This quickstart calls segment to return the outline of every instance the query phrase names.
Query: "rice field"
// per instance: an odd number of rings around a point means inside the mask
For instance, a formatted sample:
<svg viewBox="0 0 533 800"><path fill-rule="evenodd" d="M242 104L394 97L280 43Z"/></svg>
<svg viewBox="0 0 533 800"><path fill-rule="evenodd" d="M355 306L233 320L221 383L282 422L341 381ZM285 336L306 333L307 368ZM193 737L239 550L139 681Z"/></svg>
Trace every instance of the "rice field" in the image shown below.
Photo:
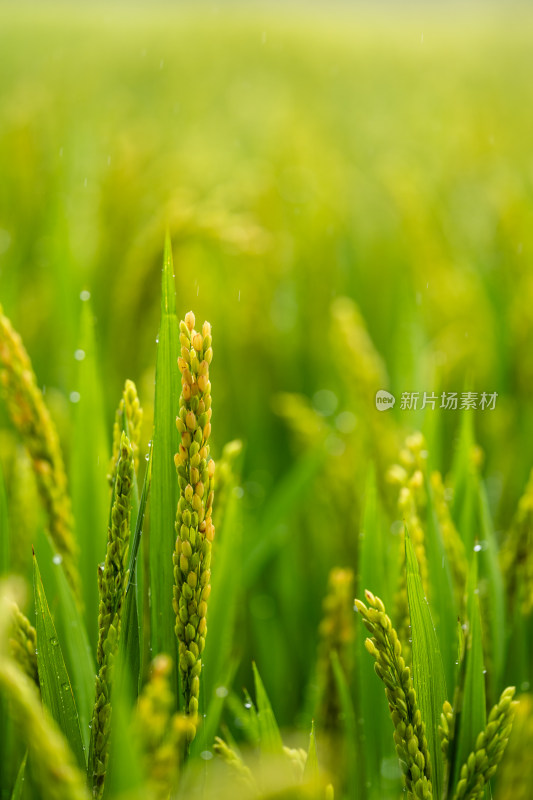
<svg viewBox="0 0 533 800"><path fill-rule="evenodd" d="M500 800L528 798L533 634L532 315L531 13L524 6L405 7L199 4L195 6L0 5L0 799L253 798Z"/></svg>

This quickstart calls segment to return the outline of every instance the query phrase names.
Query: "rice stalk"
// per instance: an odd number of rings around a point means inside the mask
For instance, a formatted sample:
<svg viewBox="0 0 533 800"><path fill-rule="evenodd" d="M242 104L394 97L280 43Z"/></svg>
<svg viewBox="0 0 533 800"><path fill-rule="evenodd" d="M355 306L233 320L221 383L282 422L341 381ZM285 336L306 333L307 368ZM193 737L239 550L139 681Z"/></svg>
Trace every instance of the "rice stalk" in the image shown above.
<svg viewBox="0 0 533 800"><path fill-rule="evenodd" d="M25 674L39 687L39 678L37 664L37 634L35 629L24 614L23 614L14 600L11 606L11 620L9 646L10 644L10 654L14 661L16 661Z"/></svg>
<svg viewBox="0 0 533 800"><path fill-rule="evenodd" d="M109 467L108 478L110 485L114 484L116 469L120 451L121 431L125 430L129 438L133 453L135 473L138 474L139 462L139 447L143 413L138 396L136 384L128 378L125 382L123 393L116 411L113 429L113 439L112 454Z"/></svg>
<svg viewBox="0 0 533 800"><path fill-rule="evenodd" d="M89 796L85 784L85 778L75 765L72 753L65 739L52 719L42 705L39 693L34 682L4 650L3 643L14 600L10 586L0 589L0 689L9 699L10 713L17 731L29 752L32 765L32 774L45 800L88 800Z"/></svg>
<svg viewBox="0 0 533 800"><path fill-rule="evenodd" d="M429 589L429 576L423 523L427 501L425 494L424 479L427 468L427 455L424 438L421 433L415 433L406 439L404 448L400 451L400 464L392 467L388 472L388 481L399 487L397 505L399 515L408 529L419 566L423 587L427 596ZM395 597L394 618L404 653L407 658L410 650L409 611L407 595L407 575L405 567L405 545L402 537L400 544L399 560L400 566L398 584Z"/></svg>
<svg viewBox="0 0 533 800"><path fill-rule="evenodd" d="M356 598L355 603L365 626L372 633L372 638L366 638L365 645L368 651L375 659L375 672L385 685L385 691L394 727L394 737L396 748L404 778L408 799L430 800L432 796L431 771L430 758L424 723L417 702L410 671L402 656L402 645L381 600L366 590L365 595L369 607Z"/></svg>
<svg viewBox="0 0 533 800"><path fill-rule="evenodd" d="M228 766L234 775L236 784L242 788L257 793L259 789L252 772L237 752L232 748L220 737L216 737L213 748L215 752Z"/></svg>
<svg viewBox="0 0 533 800"><path fill-rule="evenodd" d="M335 651L347 681L350 681L353 666L352 659L352 648L355 634L353 616L353 597L354 575L351 569L334 568L329 573L327 593L323 602L323 616L319 628L319 647L317 669L317 679L319 687L319 693L317 713L317 725L328 734L339 732L339 715L341 711L336 682L331 661L331 653Z"/></svg>
<svg viewBox="0 0 533 800"><path fill-rule="evenodd" d="M532 545L533 529L533 469L524 492L520 500L513 522L500 551L500 564L506 586L509 608L514 609L519 608L524 615L530 614L533 609L533 549Z"/></svg>
<svg viewBox="0 0 533 800"><path fill-rule="evenodd" d="M201 333L194 330L195 320L193 312L188 312L180 327L181 356L178 360L182 385L179 414L175 422L182 439L175 458L180 492L175 525L177 537L173 559L175 580L173 603L176 620L175 630L179 645L179 667L186 712L193 716L197 715L202 663L201 655L205 647L207 603L211 590L210 581L211 548L215 533L212 517L215 463L210 457L209 439L211 431L211 384L209 378L209 367L213 355L210 323L204 322Z"/></svg>
<svg viewBox="0 0 533 800"><path fill-rule="evenodd" d="M177 787L187 744L195 735L195 721L180 713L173 713L175 701L171 688L172 662L168 656L161 654L152 663L150 676L140 695L134 716L132 732L141 758L150 797L154 800L165 800Z"/></svg>
<svg viewBox="0 0 533 800"><path fill-rule="evenodd" d="M91 735L88 770L93 790L93 797L99 800L102 796L109 755L109 742L111 719L111 696L114 674L115 661L120 633L122 609L128 575L126 567L130 533L130 505L133 482L133 452L127 436L122 432L111 518L105 562L99 573L99 588L100 598L98 623L99 631L97 650L97 665L99 670L96 679L96 698L91 727Z"/></svg>
<svg viewBox="0 0 533 800"><path fill-rule="evenodd" d="M221 457L217 463L217 502L216 507L213 512L213 522L218 529L224 519L229 502L230 494L235 485L236 475L236 465L242 453L242 440L233 440L224 445Z"/></svg>
<svg viewBox="0 0 533 800"><path fill-rule="evenodd" d="M515 713L512 730L507 751L499 769L498 781L494 796L496 800L529 800L533 783L533 760L523 755L532 752L533 744L533 697L529 694L522 694L519 701L515 705Z"/></svg>
<svg viewBox="0 0 533 800"><path fill-rule="evenodd" d="M66 474L57 431L46 406L29 358L19 335L14 329L0 306L0 380L10 417L28 451L36 477L40 497L48 516L48 528L53 544L62 558L65 571L75 595L79 600L81 596L81 584L77 564L78 550L73 533L74 524Z"/></svg>
<svg viewBox="0 0 533 800"><path fill-rule="evenodd" d="M458 782L453 795L453 800L482 800L487 782L494 776L507 745L512 728L515 705L513 699L515 692L515 687L508 687L503 691L497 704L491 709L485 730L479 733L473 750L469 755L467 761L462 765Z"/></svg>

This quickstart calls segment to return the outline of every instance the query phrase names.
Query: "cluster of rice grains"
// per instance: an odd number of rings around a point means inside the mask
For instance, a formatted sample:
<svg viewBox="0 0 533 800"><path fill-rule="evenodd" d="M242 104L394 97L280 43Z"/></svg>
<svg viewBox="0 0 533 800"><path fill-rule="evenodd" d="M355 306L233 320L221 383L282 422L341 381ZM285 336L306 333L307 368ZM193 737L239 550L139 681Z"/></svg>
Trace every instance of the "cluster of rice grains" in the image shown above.
<svg viewBox="0 0 533 800"><path fill-rule="evenodd" d="M128 574L126 567L130 536L131 496L134 475L133 452L125 432L121 435L116 473L115 487L105 562L102 570L99 574L99 633L97 651L98 674L96 678L96 700L93 713L89 760L89 769L92 776L93 795L96 799L102 797L109 755L109 740L111 725L111 698L122 618L122 610Z"/></svg>
<svg viewBox="0 0 533 800"><path fill-rule="evenodd" d="M435 795L432 783L432 769L425 725L417 700L410 669L403 658L401 642L380 598L366 590L365 597L368 605L357 599L355 604L365 626L373 636L365 641L366 650L375 658L375 672L385 685L385 691L394 728L394 740L409 800L430 800ZM516 703L512 702L516 688L508 687L502 693L497 704L491 709L485 729L478 734L474 746L465 763L461 765L456 784L444 789L444 796L456 800L483 800L487 783L495 774L509 740ZM454 749L451 744L457 736L457 715L449 702L445 700L438 730L446 768L447 784L450 780L450 754Z"/></svg>
<svg viewBox="0 0 533 800"><path fill-rule="evenodd" d="M77 598L81 602L81 584L77 562L78 550L73 532L74 524L71 502L67 485L67 477L58 435L34 373L30 359L19 334L14 330L0 305L0 383L10 417L24 444L30 457L42 503L47 513L49 534L56 550L62 558L66 575Z"/></svg>
<svg viewBox="0 0 533 800"><path fill-rule="evenodd" d="M182 385L179 413L176 422L181 438L179 450L175 457L180 493L176 519L176 542L174 554L174 595L173 604L176 615L175 629L179 644L179 669L187 712L194 717L197 713L202 663L201 655L205 646L207 602L211 590L210 581L211 548L215 533L212 517L215 463L210 457L209 439L211 431L211 384L209 378L209 368L213 355L210 323L204 322L201 332L195 331L195 317L190 311L180 325L181 356L178 360Z"/></svg>
<svg viewBox="0 0 533 800"><path fill-rule="evenodd" d="M367 638L365 644L368 651L375 659L375 672L385 685L385 691L394 726L394 738L397 752L405 779L408 798L419 798L425 800L432 798L431 767L425 727L417 702L410 671L402 656L402 645L380 598L367 591L365 595L369 607L359 600L354 601L364 623L373 638Z"/></svg>

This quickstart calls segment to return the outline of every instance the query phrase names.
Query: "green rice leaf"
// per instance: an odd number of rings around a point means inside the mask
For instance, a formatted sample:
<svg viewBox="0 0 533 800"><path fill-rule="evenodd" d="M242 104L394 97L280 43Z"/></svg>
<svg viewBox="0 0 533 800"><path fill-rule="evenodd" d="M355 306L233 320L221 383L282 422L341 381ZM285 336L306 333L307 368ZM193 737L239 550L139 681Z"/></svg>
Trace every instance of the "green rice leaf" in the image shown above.
<svg viewBox="0 0 533 800"><path fill-rule="evenodd" d="M455 667L457 648L457 629L456 625L457 615L451 572L445 550L440 527L435 510L433 500L433 490L430 482L426 475L426 495L428 499L427 510L427 527L425 540L429 575L431 576L430 595L432 613L439 642L447 687L452 687L454 683Z"/></svg>
<svg viewBox="0 0 533 800"><path fill-rule="evenodd" d="M453 497L451 511L455 524L464 542L467 552L471 552L474 545L477 513L477 479L475 467L473 460L474 436L472 418L472 414L465 410L462 418L460 432L453 463L452 470Z"/></svg>
<svg viewBox="0 0 533 800"><path fill-rule="evenodd" d="M137 748L135 739L131 734L131 712L130 699L133 689L128 685L129 679L128 673L123 671L119 662L118 666L119 674L123 674L123 680L115 681L112 692L112 703L111 730L109 748L109 764L104 787L104 798L127 797L131 800L146 797L146 789L140 755ZM118 657L120 662L121 655L119 651Z"/></svg>
<svg viewBox="0 0 533 800"><path fill-rule="evenodd" d="M497 544L484 483L479 479L479 509L481 538L479 554L479 567L480 577L484 582L483 607L486 614L487 634L488 643L490 648L490 660L491 664L489 690L489 705L496 703L499 696L505 657L506 633L507 628L505 616L505 593L502 575L499 564Z"/></svg>
<svg viewBox="0 0 533 800"><path fill-rule="evenodd" d="M316 738L314 726L314 721L312 721L310 735L308 751L306 762L303 775L303 781L317 781L319 777L319 771L316 744Z"/></svg>
<svg viewBox="0 0 533 800"><path fill-rule="evenodd" d="M255 686L255 693L259 727L259 741L262 755L280 755L283 751L283 744L278 726L267 694L255 663L253 663L253 670Z"/></svg>
<svg viewBox="0 0 533 800"><path fill-rule="evenodd" d="M151 630L152 657L162 652L169 653L177 663L177 641L174 631L175 617L172 605L173 591L173 552L175 541L174 525L178 498L178 483L173 458L178 449L179 441L175 420L179 409L180 381L177 361L179 353L178 320L176 314L175 285L170 239L166 237L162 277L161 319L157 349L154 421L150 542Z"/></svg>
<svg viewBox="0 0 533 800"><path fill-rule="evenodd" d="M347 797L354 799L364 795L362 791L363 775L358 768L361 762L357 757L358 750L356 717L348 684L336 651L332 651L330 655L333 670L340 702L341 713L343 718L346 750L348 754L347 765Z"/></svg>
<svg viewBox="0 0 533 800"><path fill-rule="evenodd" d="M83 595L87 628L91 642L97 643L97 626L99 602L96 573L98 563L105 559L109 500L109 489L106 475L109 456L103 398L97 356L93 314L88 300L82 305L80 340L79 348L85 353L84 357L79 363L78 384L76 388L80 395L75 411L71 468L71 478L73 509L76 522L75 532L80 551L80 571L83 584Z"/></svg>
<svg viewBox="0 0 533 800"><path fill-rule="evenodd" d="M454 702L455 726L454 737L449 755L450 761L450 774L452 782L448 789L456 786L462 764L466 762L469 755L475 748L475 742L478 735L486 726L486 706L482 635L478 589L478 572L477 553L474 553L468 580L468 599L467 612L468 616L464 655Z"/></svg>
<svg viewBox="0 0 533 800"><path fill-rule="evenodd" d="M18 771L16 780L11 795L11 800L21 800L23 793L25 777L25 773L28 753L27 754L27 750L24 755Z"/></svg>
<svg viewBox="0 0 533 800"><path fill-rule="evenodd" d="M142 681L141 635L139 609L139 588L137 584L138 556L144 522L145 513L151 485L152 463L152 449L150 448L149 459L145 473L142 491L135 523L135 527L129 552L129 574L123 614L122 633L119 646L121 651L121 663L129 672L128 684L136 697Z"/></svg>
<svg viewBox="0 0 533 800"><path fill-rule="evenodd" d="M442 793L444 767L440 745L438 730L443 703L447 698L445 675L439 645L428 602L423 590L418 563L409 534L406 528L405 539L408 601L411 624L413 681L422 718L425 724L432 769L433 796L438 800Z"/></svg>
<svg viewBox="0 0 533 800"><path fill-rule="evenodd" d="M64 572L60 565L55 564L55 577L58 600L57 608L55 612L55 619L60 640L63 644L63 653L72 684L80 722L83 743L85 748L89 747L90 730L89 726L92 716L94 701L94 690L96 669L93 655L84 621Z"/></svg>
<svg viewBox="0 0 533 800"><path fill-rule="evenodd" d="M49 710L67 739L81 769L86 770L85 749L82 742L79 717L69 676L65 664L60 643L48 605L36 558L34 553L33 565L34 569L34 587L36 614L37 646L37 662L40 686L43 703Z"/></svg>
<svg viewBox="0 0 533 800"><path fill-rule="evenodd" d="M242 576L239 561L234 555L241 552L241 537L242 529L241 508L242 502L231 489L234 487L228 487L230 494L221 530L217 532L213 548L212 589L209 602L208 619L208 633L206 637L206 646L202 660L204 664L202 671L206 697L210 697L217 687L225 685L222 680L232 655L235 624L239 597L242 592Z"/></svg>

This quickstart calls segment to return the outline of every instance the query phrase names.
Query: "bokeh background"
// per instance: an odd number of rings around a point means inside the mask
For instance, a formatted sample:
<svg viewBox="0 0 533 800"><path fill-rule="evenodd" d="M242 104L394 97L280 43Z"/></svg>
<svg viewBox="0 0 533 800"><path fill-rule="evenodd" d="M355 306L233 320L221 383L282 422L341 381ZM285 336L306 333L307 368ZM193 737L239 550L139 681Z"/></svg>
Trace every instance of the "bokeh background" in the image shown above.
<svg viewBox="0 0 533 800"><path fill-rule="evenodd" d="M330 567L356 566L361 503L370 458L377 461L380 481L407 433L422 428L444 473L451 465L461 418L459 411L402 411L398 397L405 391L498 392L495 411L472 412L498 537L507 529L531 467L533 359L533 295L532 14L525 6L380 6L317 4L259 6L205 3L168 6L0 5L0 289L2 305L23 337L61 433L67 462L72 463L72 429L79 397L81 297L90 297L97 341L97 368L110 448L113 415L126 377L136 380L145 410L145 443L150 439L164 231L173 238L178 314L190 309L213 324L215 358L212 366L214 456L230 439L242 439L243 552L236 556L245 574L238 633L242 665L236 682L251 686L251 658L258 662L280 723L292 724L302 710L317 646L317 628ZM2 408L2 455L9 493L14 494L13 436ZM394 409L380 414L373 403L376 389L389 389L398 399ZM31 539L32 522L20 521L20 537Z"/></svg>

